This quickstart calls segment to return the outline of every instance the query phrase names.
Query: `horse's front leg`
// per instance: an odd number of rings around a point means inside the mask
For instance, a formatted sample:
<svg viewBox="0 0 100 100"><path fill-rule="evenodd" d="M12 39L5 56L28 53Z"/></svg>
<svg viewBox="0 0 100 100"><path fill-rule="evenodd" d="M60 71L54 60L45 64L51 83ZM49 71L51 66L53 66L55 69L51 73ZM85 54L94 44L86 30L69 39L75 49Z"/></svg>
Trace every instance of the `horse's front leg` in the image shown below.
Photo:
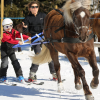
<svg viewBox="0 0 100 100"><path fill-rule="evenodd" d="M68 51L67 56L68 58L74 68L77 72L82 81L83 85L84 92L86 100L94 100L94 97L93 97L88 85L86 81L85 75L85 71L84 70L79 63L76 57L73 53L69 52Z"/></svg>
<svg viewBox="0 0 100 100"><path fill-rule="evenodd" d="M92 51L88 58L87 58L91 67L92 67L93 76L94 76L92 80L90 85L93 89L97 88L97 87L99 83L99 78L98 80L99 74L99 70L97 66L96 56L94 51Z"/></svg>
<svg viewBox="0 0 100 100"><path fill-rule="evenodd" d="M78 90L82 89L82 83L81 83L79 75L77 71L74 67L73 65L72 67L74 72L75 80L74 79L75 84L75 88Z"/></svg>

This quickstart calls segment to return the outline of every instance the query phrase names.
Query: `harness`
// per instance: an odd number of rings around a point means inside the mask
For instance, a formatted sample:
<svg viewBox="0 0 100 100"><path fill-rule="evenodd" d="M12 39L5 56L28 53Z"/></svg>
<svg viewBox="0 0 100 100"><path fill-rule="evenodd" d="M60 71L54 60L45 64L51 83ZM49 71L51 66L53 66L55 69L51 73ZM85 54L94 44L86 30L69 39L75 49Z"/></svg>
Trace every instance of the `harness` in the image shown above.
<svg viewBox="0 0 100 100"><path fill-rule="evenodd" d="M44 41L47 41L53 44L53 42L61 42L61 43L65 43L66 41L67 43L82 43L80 42L79 38L66 37L66 33L65 33L65 21L64 21L64 26L63 26L57 29L57 30L55 30L55 33L57 33L60 30L64 29L64 37L58 40L56 39L49 38ZM93 31L89 36L87 41L91 40L94 37ZM58 9L53 9L58 12L63 16L63 12ZM88 27L87 26L77 27L75 26L75 28L77 28L78 31L80 28L87 28L88 29ZM76 32L77 35L77 32ZM76 25L74 24L74 25ZM89 30L88 31L89 32Z"/></svg>

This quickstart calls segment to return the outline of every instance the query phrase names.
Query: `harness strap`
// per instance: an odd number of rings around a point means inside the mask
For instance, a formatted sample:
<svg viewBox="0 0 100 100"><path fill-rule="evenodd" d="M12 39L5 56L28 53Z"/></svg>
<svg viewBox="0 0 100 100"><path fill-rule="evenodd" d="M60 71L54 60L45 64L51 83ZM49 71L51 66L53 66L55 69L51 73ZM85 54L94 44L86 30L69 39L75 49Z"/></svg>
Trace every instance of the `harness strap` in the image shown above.
<svg viewBox="0 0 100 100"><path fill-rule="evenodd" d="M58 9L53 9L58 12L63 16L63 12Z"/></svg>
<svg viewBox="0 0 100 100"><path fill-rule="evenodd" d="M65 26L65 25L61 27L54 31L56 33L60 30L62 30Z"/></svg>
<svg viewBox="0 0 100 100"><path fill-rule="evenodd" d="M64 26L61 27L55 31L55 33L62 29L64 29L64 37L66 37L65 26L65 19L64 22ZM58 9L53 9L58 12L63 16L63 12Z"/></svg>
<svg viewBox="0 0 100 100"><path fill-rule="evenodd" d="M67 38L63 38L58 40L47 39L48 41L53 42L58 42L65 43L63 42L70 43L81 43L79 39L79 38L65 37ZM93 31L89 36L88 40L87 41L91 40L94 36Z"/></svg>

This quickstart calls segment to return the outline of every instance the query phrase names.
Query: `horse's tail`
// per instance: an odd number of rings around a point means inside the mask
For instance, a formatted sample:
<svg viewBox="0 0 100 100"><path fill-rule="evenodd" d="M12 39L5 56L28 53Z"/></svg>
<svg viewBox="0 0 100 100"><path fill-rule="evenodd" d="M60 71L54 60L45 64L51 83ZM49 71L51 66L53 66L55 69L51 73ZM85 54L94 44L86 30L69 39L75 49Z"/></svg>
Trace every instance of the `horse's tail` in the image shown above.
<svg viewBox="0 0 100 100"><path fill-rule="evenodd" d="M37 64L37 65L45 63L50 62L52 61L49 49L43 44L42 46L42 50L41 51L38 55L32 56L31 57L32 62L33 64Z"/></svg>

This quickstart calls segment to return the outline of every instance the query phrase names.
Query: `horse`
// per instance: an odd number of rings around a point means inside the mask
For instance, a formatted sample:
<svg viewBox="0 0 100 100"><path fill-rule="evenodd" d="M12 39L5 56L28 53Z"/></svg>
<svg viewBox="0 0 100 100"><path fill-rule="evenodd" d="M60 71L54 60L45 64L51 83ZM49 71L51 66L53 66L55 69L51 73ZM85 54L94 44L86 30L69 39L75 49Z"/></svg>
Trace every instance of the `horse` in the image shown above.
<svg viewBox="0 0 100 100"><path fill-rule="evenodd" d="M23 34L30 36L32 35L28 32L27 33L27 29L23 29L23 25L24 24L20 23L18 24L13 28ZM21 52L22 51L20 46L19 48L18 46L18 52Z"/></svg>
<svg viewBox="0 0 100 100"><path fill-rule="evenodd" d="M99 81L98 77L99 75L99 70L97 64L96 57L94 49L94 43L93 34L90 25L90 18L89 5L91 0L81 0L83 1L77 0L67 0L65 4L62 8L63 9L52 10L48 13L44 21L44 34L45 40L43 41L48 41L48 43L44 45L43 43L42 46L42 50L38 55L32 56L31 57L33 64L41 64L52 61L53 59L55 70L57 75L58 81L58 92L61 92L63 89L60 72L60 64L58 58L58 52L60 52L66 55L70 62L72 66L74 72L75 78L75 88L78 90L82 88L82 85L83 83L83 88L86 100L94 100L94 98L91 91L90 90L85 77L85 72L81 65L80 65L78 61L78 57L85 57L88 61L93 71L93 78L90 84L90 86L94 89L98 87ZM82 82L81 84L80 78L82 81Z"/></svg>
<svg viewBox="0 0 100 100"><path fill-rule="evenodd" d="M100 42L100 13L94 13L96 14L92 14L90 18L91 18L90 23L91 26L94 34L96 34L98 38L98 42ZM100 47L98 47L99 55L100 58Z"/></svg>

